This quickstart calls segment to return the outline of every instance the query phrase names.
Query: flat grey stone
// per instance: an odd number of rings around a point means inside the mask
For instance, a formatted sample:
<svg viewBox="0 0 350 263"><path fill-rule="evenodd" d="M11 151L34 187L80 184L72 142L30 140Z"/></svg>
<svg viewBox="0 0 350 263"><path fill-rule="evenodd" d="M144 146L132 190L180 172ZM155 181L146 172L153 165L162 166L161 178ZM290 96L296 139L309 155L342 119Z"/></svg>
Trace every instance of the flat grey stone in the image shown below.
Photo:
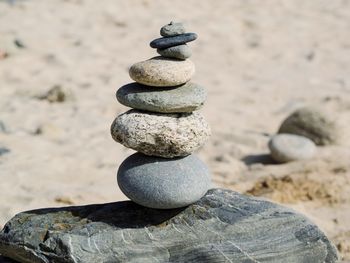
<svg viewBox="0 0 350 263"><path fill-rule="evenodd" d="M125 113L118 116L111 125L111 134L114 140L120 143L126 147L130 148L147 155L169 158L186 156L192 153L201 147L209 139L211 132L208 124L200 113L196 112L190 113L164 114L134 110L130 110Z"/></svg>
<svg viewBox="0 0 350 263"><path fill-rule="evenodd" d="M194 74L195 70L195 66L189 59L185 60L181 60L169 58L158 56L145 61L139 62L132 65L129 70L129 74L132 79L137 82L144 85L160 87L175 86L181 85L187 82L191 79Z"/></svg>
<svg viewBox="0 0 350 263"><path fill-rule="evenodd" d="M242 195L228 190L212 189L202 199L186 208L167 210L152 209L140 206L130 201L104 204L70 207L41 209L20 213L8 222L0 234L0 254L27 263L78 263L115 262L142 263L164 262L171 263L196 262L201 263L224 262L280 262L289 263L306 262L310 263L337 262L338 258L336 249L319 228L302 215L277 204Z"/></svg>
<svg viewBox="0 0 350 263"><path fill-rule="evenodd" d="M194 33L185 33L183 34L170 37L166 37L158 38L150 42L150 46L153 48L158 48L162 49L187 43L188 42L190 42L196 40L198 36Z"/></svg>
<svg viewBox="0 0 350 263"><path fill-rule="evenodd" d="M135 153L127 158L119 167L117 179L119 187L126 196L133 201L141 205L152 208L161 209L167 209L183 207L198 201L211 187L210 173L206 165L194 155L190 155L182 158L166 159L158 157L148 156L139 153Z"/></svg>
<svg viewBox="0 0 350 263"><path fill-rule="evenodd" d="M310 159L315 155L316 149L314 142L307 138L302 136L290 134L277 134L272 137L269 142L268 146L270 150L271 156L275 161L282 163L293 161Z"/></svg>
<svg viewBox="0 0 350 263"><path fill-rule="evenodd" d="M306 137L312 140L317 145L327 145L336 143L339 135L338 130L335 123L333 119L320 109L313 108L309 107L305 107L297 110L290 115L286 120L284 120L279 129L278 133L285 133L294 134Z"/></svg>
<svg viewBox="0 0 350 263"><path fill-rule="evenodd" d="M175 58L179 59L184 60L190 57L192 54L191 50L189 46L185 44L181 45L180 45L167 48L163 49L157 49L158 54L159 54L164 57Z"/></svg>
<svg viewBox="0 0 350 263"><path fill-rule="evenodd" d="M170 22L170 23L162 27L160 31L160 35L164 37L174 36L178 35L183 34L186 32L184 25L181 23Z"/></svg>
<svg viewBox="0 0 350 263"><path fill-rule="evenodd" d="M202 107L207 97L207 93L205 89L197 84L189 82L181 86L161 88L153 88L137 83L132 83L125 85L119 89L116 94L117 100L124 105L136 109L151 111L153 112L168 113L191 112L197 110Z"/></svg>

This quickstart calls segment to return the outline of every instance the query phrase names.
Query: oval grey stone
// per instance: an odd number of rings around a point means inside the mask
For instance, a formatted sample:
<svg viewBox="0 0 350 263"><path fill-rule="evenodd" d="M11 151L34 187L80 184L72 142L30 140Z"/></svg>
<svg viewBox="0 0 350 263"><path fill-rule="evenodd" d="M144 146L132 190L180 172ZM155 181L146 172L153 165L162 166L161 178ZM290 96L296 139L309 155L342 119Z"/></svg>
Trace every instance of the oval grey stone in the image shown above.
<svg viewBox="0 0 350 263"><path fill-rule="evenodd" d="M130 148L147 155L158 156L168 158L186 156L192 153L202 146L210 138L210 129L208 124L200 113L196 112L190 113L164 114L148 112L144 112L136 110L131 110L118 116L111 125L111 132L113 139L126 147Z"/></svg>
<svg viewBox="0 0 350 263"><path fill-rule="evenodd" d="M305 107L297 110L284 120L279 129L278 133L285 133L294 134L306 137L310 139L317 145L327 145L336 143L338 139L339 134L335 123L333 119L326 114L326 113L319 109L309 107Z"/></svg>
<svg viewBox="0 0 350 263"><path fill-rule="evenodd" d="M178 23L170 22L170 23L162 27L160 31L160 35L164 37L174 36L182 34L186 32L184 25L182 23Z"/></svg>
<svg viewBox="0 0 350 263"><path fill-rule="evenodd" d="M147 156L139 153L135 153L127 158L119 167L117 178L119 187L126 196L136 203L147 207L161 209L169 209L183 207L200 200L211 186L210 174L207 167L203 162L193 155L188 156L183 158L167 159L156 157Z"/></svg>
<svg viewBox="0 0 350 263"><path fill-rule="evenodd" d="M164 57L175 58L184 60L190 57L192 54L191 50L189 46L185 44L181 45L171 47L164 49L157 49L158 54L159 54Z"/></svg>
<svg viewBox="0 0 350 263"><path fill-rule="evenodd" d="M291 134L278 134L273 136L270 140L268 144L271 153L271 157L276 161L282 163L293 161L309 159L313 157L316 151L316 147L314 143L309 139L305 137Z"/></svg>
<svg viewBox="0 0 350 263"><path fill-rule="evenodd" d="M117 100L122 104L131 108L155 112L168 113L191 112L200 109L205 102L207 95L206 89L194 83L189 82L181 86L177 87L158 88L152 89L148 86L137 83L132 83L122 86L116 93Z"/></svg>
<svg viewBox="0 0 350 263"><path fill-rule="evenodd" d="M129 72L130 77L135 81L142 84L150 86L162 87L173 86L177 86L185 83L189 81L192 77L195 71L195 67L193 63L189 59L185 60L181 60L162 57L158 56L148 60L136 63L130 67Z"/></svg>
<svg viewBox="0 0 350 263"><path fill-rule="evenodd" d="M170 37L166 37L158 38L150 42L150 46L153 48L167 48L173 46L179 45L196 40L198 36L194 33L186 33L179 35Z"/></svg>

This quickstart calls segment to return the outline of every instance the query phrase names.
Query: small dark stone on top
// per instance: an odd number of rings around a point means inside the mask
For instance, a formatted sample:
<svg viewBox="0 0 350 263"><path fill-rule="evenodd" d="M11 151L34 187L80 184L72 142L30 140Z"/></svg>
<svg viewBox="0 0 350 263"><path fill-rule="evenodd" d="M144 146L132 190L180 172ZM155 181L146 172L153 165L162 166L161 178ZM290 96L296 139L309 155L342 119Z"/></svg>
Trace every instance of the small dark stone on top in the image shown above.
<svg viewBox="0 0 350 263"><path fill-rule="evenodd" d="M153 48L157 48L164 49L170 47L184 44L188 42L195 41L193 40L197 39L197 34L193 33L187 33L183 34L171 37L165 37L156 39L151 42L150 45Z"/></svg>
<svg viewBox="0 0 350 263"><path fill-rule="evenodd" d="M169 37L178 35L183 34L186 32L184 25L181 23L170 22L170 23L162 27L160 31L160 35L164 37Z"/></svg>

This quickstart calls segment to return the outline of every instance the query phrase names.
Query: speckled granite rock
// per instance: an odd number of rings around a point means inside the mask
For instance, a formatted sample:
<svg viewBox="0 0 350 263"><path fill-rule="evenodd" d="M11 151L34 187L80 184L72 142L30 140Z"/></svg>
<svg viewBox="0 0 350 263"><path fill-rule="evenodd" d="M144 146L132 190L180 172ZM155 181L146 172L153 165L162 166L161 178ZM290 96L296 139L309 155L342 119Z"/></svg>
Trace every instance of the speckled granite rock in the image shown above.
<svg viewBox="0 0 350 263"><path fill-rule="evenodd" d="M122 144L126 147L130 148L147 155L169 158L185 156L189 155L199 148L209 139L211 132L208 124L200 113L196 112L190 113L164 114L134 110L130 110L125 113L118 116L111 125L111 134L114 140Z"/></svg>
<svg viewBox="0 0 350 263"><path fill-rule="evenodd" d="M336 143L339 137L338 130L334 121L335 116L328 116L323 110L311 107L306 107L297 110L290 115L286 120L284 120L279 129L278 133L287 133L299 135L309 138L313 141L318 145L327 145Z"/></svg>
<svg viewBox="0 0 350 263"><path fill-rule="evenodd" d="M68 263L125 262L131 263L142 262L146 263L161 262L175 263L190 262L210 263L215 262L287 262L306 262L310 263L323 262L331 263L337 261L337 251L320 229L303 216L279 205L249 197L227 190L215 189L209 191L200 201L184 209L158 210L143 207L128 201L115 203L61 208L42 209L20 213L8 222L0 234L0 253L25 263L53 263L64 262Z"/></svg>
<svg viewBox="0 0 350 263"><path fill-rule="evenodd" d="M315 154L316 150L316 146L313 141L305 137L297 135L291 134L275 134L269 141L268 146L270 150L271 156L276 162L282 163L300 160L304 160L312 158Z"/></svg>
<svg viewBox="0 0 350 263"><path fill-rule="evenodd" d="M182 45L180 45L167 48L163 49L157 49L157 53L164 57L174 58L184 60L190 57L191 57L192 53L190 48L188 45L184 44Z"/></svg>
<svg viewBox="0 0 350 263"><path fill-rule="evenodd" d="M189 60L181 60L162 57L158 56L148 60L136 63L131 66L129 70L129 74L132 79L137 82L145 85L158 87L175 86L183 84L189 81L193 76L195 71L195 67L193 63Z"/></svg>
<svg viewBox="0 0 350 263"><path fill-rule="evenodd" d="M132 83L125 85L119 89L116 94L117 100L124 105L136 109L165 113L191 112L200 109L205 102L207 95L206 89L194 83L189 82L181 86L151 89L147 86L137 83Z"/></svg>
<svg viewBox="0 0 350 263"><path fill-rule="evenodd" d="M193 155L181 158L164 159L160 157L148 156L139 153L135 153L127 158L120 166L118 172L118 184L123 193L134 202L147 207L161 209L169 209L183 207L188 205L197 201L212 187L209 170L205 164L200 159Z"/></svg>

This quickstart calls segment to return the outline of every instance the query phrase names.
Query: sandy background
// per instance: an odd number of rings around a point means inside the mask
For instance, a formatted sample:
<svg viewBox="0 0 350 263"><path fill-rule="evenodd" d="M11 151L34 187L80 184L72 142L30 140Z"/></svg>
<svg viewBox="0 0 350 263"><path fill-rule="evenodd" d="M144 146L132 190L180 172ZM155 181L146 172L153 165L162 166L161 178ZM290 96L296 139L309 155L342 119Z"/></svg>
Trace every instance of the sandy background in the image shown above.
<svg viewBox="0 0 350 263"><path fill-rule="evenodd" d="M191 59L196 65L195 81L208 88L209 97L202 111L213 129L212 140L198 152L212 170L214 182L219 186L271 199L302 212L319 225L335 243L344 259L350 260L350 113L350 0L277 1L225 0L218 1L110 0L101 1L89 0L29 0L25 1L0 1L0 227L19 211L43 207L108 202L125 199L118 188L115 177L117 167L132 152L113 141L109 133L109 127L115 116L128 109L115 101L115 90L130 81L127 70L131 64L155 56L157 52L149 47L149 42L159 36L159 28L171 20L186 22L188 31L196 32L200 38L191 44L194 53ZM282 120L295 109L306 105L318 105L331 113L338 123L342 136L340 145L320 148L315 160L279 165L273 164L269 158L266 144L270 135L276 132ZM50 102L54 97L45 95L54 87L64 90L64 102Z"/></svg>

